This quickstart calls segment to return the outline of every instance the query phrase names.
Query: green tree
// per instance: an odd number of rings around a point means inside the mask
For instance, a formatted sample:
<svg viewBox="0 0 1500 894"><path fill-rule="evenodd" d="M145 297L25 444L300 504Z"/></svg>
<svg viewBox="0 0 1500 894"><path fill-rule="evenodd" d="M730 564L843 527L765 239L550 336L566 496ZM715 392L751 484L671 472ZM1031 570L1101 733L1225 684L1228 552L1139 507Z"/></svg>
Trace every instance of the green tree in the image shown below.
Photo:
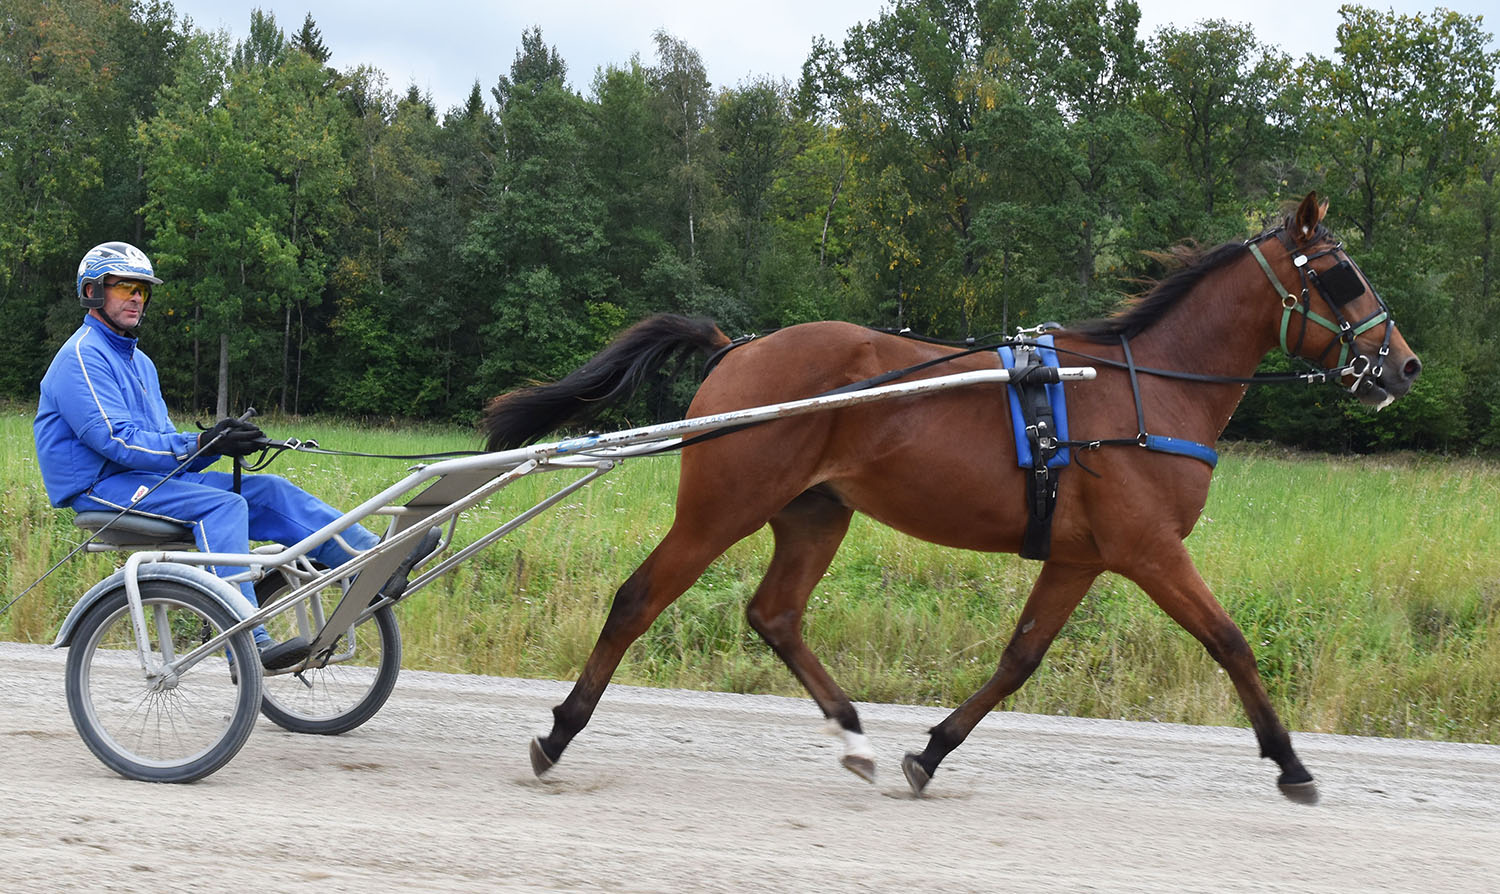
<svg viewBox="0 0 1500 894"><path fill-rule="evenodd" d="M1281 154L1283 139L1291 123L1285 107L1277 102L1281 85L1289 79L1291 64L1287 55L1258 41L1251 27L1214 19L1185 30L1165 26L1151 38L1146 67L1148 86L1140 101L1143 109L1156 121L1171 151L1168 157L1178 181L1194 183L1197 214L1185 215L1178 229L1208 242L1241 234L1248 212L1244 202L1278 195L1270 160Z"/></svg>
<svg viewBox="0 0 1500 894"><path fill-rule="evenodd" d="M671 146L675 161L668 169L668 178L673 187L672 204L677 214L679 242L690 265L697 263L698 215L710 182L708 153L711 145L705 131L711 105L710 86L701 56L695 49L661 29L653 34L657 49L657 65L650 69L649 78L656 92L656 104L659 123Z"/></svg>
<svg viewBox="0 0 1500 894"><path fill-rule="evenodd" d="M625 66L607 65L597 72L592 86L591 169L603 204L604 238L609 247L603 260L609 277L619 284L619 300L632 317L660 310L682 311L688 306L693 290L692 276L672 239L675 189L669 183L668 171L675 166L674 148L660 122L649 70L635 57Z"/></svg>
<svg viewBox="0 0 1500 894"><path fill-rule="evenodd" d="M331 51L323 42L321 32L317 27L311 13L307 13L300 31L291 39L291 47L307 55L320 64L328 62L332 55Z"/></svg>
<svg viewBox="0 0 1500 894"><path fill-rule="evenodd" d="M1144 146L1148 127L1136 103L1142 87L1143 46L1136 33L1140 12L1131 0L1064 0L1034 4L1027 41L1035 56L1031 62L1037 97L1056 110L1061 120L1043 118L1045 128L1056 131L1056 174L1045 181L1052 194L1050 203L1060 225L1050 235L1071 254L1072 290L1051 312L1065 319L1101 313L1117 300L1120 279L1103 275L1130 261L1141 246L1127 225L1147 186L1156 175Z"/></svg>
<svg viewBox="0 0 1500 894"><path fill-rule="evenodd" d="M301 324L307 307L320 301L333 259L329 255L330 243L341 221L349 214L344 200L353 178L344 158L344 147L349 138L349 118L316 55L289 52L280 65L266 70L265 90L268 161L286 195L285 244L294 254L293 267L286 269L271 303L281 310L280 370L277 404L284 411L296 411L301 387L302 347L307 337Z"/></svg>
<svg viewBox="0 0 1500 894"><path fill-rule="evenodd" d="M861 286L877 298L879 316L896 324L938 328L957 312L962 330L970 332L975 308L985 300L976 287L984 249L976 240L974 221L986 175L974 134L975 123L988 101L980 87L977 70L986 36L978 7L968 0L900 0L873 21L852 27L841 47L819 41L805 67L800 102L804 108L818 108L838 124L850 146L856 189L850 196L860 234L852 263Z"/></svg>
<svg viewBox="0 0 1500 894"><path fill-rule="evenodd" d="M433 262L422 266L429 278L428 296L434 301L433 314L442 324L435 335L433 349L444 360L443 405L453 417L466 418L476 415L481 404L472 398L479 373L473 359L494 348L482 334L491 312L487 297L477 286L475 273L463 259L463 243L472 221L484 207L493 185L501 149L498 124L485 107L477 81L465 106L447 115L438 142L440 203L419 210L427 224L420 229Z"/></svg>
<svg viewBox="0 0 1500 894"><path fill-rule="evenodd" d="M272 67L282 62L289 47L283 31L277 24L274 15L256 7L251 13L249 34L247 39L236 44L230 59L230 66L237 70L246 70Z"/></svg>
<svg viewBox="0 0 1500 894"><path fill-rule="evenodd" d="M1445 339L1441 364L1463 370L1460 380L1450 384L1462 393L1470 430L1484 447L1500 446L1500 362L1491 348L1500 337L1500 268L1500 164L1500 135L1494 113L1483 122L1485 134L1476 161L1465 178L1445 191L1441 200L1442 214L1435 217L1431 235L1438 251L1437 269L1444 271L1443 286L1452 296L1451 316L1456 337Z"/></svg>
<svg viewBox="0 0 1500 894"><path fill-rule="evenodd" d="M717 192L727 204L723 229L728 237L720 278L738 284L742 300L752 308L762 303L762 263L771 255L773 247L770 213L778 176L799 149L787 91L784 86L765 78L719 92L710 115L710 130L716 145L714 163Z"/></svg>
<svg viewBox="0 0 1500 894"><path fill-rule="evenodd" d="M222 40L199 35L172 85L162 91L159 113L142 128L141 140L147 151L148 218L162 271L182 277L164 297L162 312L178 320L179 334L192 347L191 396L198 401L206 338L217 340L217 414L228 414L231 403L285 401L292 387L291 322L298 309L321 294L328 262L323 250L332 220L339 214L346 175L341 165L338 102L325 91L322 66L304 54L279 51L272 18L258 14L252 20L252 40L229 53ZM229 372L238 364L243 372L233 384Z"/></svg>
<svg viewBox="0 0 1500 894"><path fill-rule="evenodd" d="M200 406L204 363L223 337L224 364L227 369L228 321L238 315L223 306L239 276L237 260L242 249L240 220L264 186L254 169L254 155L243 134L234 131L229 108L214 101L228 90L224 74L230 52L223 38L199 33L190 39L171 84L161 90L157 114L142 127L148 194L146 212L158 274L167 281L153 300L152 342L177 336L189 350L190 366L185 382L178 364L165 360L159 364L164 389L186 394L192 407ZM154 352L182 358L182 351Z"/></svg>
<svg viewBox="0 0 1500 894"><path fill-rule="evenodd" d="M1366 422L1363 411L1351 409L1362 436L1387 444L1418 433L1431 441L1464 437L1469 414L1461 407L1464 358L1480 356L1467 334L1454 325L1455 294L1440 274L1446 250L1434 236L1445 210L1441 200L1466 179L1480 161L1496 97L1495 76L1500 66L1500 52L1486 49L1492 37L1481 29L1480 18L1440 9L1429 15L1406 15L1344 5L1336 60L1311 60L1300 69L1308 109L1307 160L1331 196L1330 224L1348 237L1354 253L1391 308L1409 342L1429 357L1446 357L1455 367L1446 372L1431 363L1410 398Z"/></svg>
<svg viewBox="0 0 1500 894"><path fill-rule="evenodd" d="M422 415L445 409L455 354L451 342L454 304L464 299L462 291L450 292L443 274L452 242L462 232L459 223L441 220L448 207L440 190L441 130L429 102L413 90L400 98L384 88L381 74L363 67L350 77L343 94L355 120L348 163L356 178L348 196L350 213L339 236L340 262L330 281L336 313L328 323L332 338L325 343L320 367L328 384L324 404L347 412Z"/></svg>
<svg viewBox="0 0 1500 894"><path fill-rule="evenodd" d="M1141 88L1142 45L1135 35L1139 13L1133 3L1081 0L964 2L960 0L910 0L896 4L873 23L852 28L841 49L820 43L804 69L803 104L835 117L852 151L858 189L851 197L861 231L851 263L853 281L884 300L898 324L942 328L956 324L965 335L1026 318L1033 310L1067 318L1098 312L1114 301L1116 285L1129 273L1121 265L1142 239L1138 216L1142 192L1161 177L1144 152L1149 129L1135 102Z"/></svg>
<svg viewBox="0 0 1500 894"><path fill-rule="evenodd" d="M851 313L847 286L841 273L848 256L851 208L847 195L857 191L853 184L853 161L836 128L792 114L784 134L783 160L772 172L773 181L766 198L765 244L759 262L759 307L755 308L760 325L783 326L813 320L842 317L865 318L865 314Z"/></svg>
<svg viewBox="0 0 1500 894"><path fill-rule="evenodd" d="M150 109L155 91L178 47L170 6L160 3L123 4L94 0L17 0L0 10L0 302L7 311L7 326L0 330L0 393L32 395L54 345L78 324L79 309L72 296L75 265L90 245L113 239L143 240L138 214L143 197L139 157L132 139L135 125Z"/></svg>
<svg viewBox="0 0 1500 894"><path fill-rule="evenodd" d="M1495 97L1495 72L1500 66L1500 52L1486 49L1491 36L1482 30L1479 18L1441 9L1430 16L1401 14L1345 5L1338 32L1337 61L1313 59L1301 70L1308 87L1308 118L1318 124L1308 131L1314 142L1313 157L1332 193L1353 199L1338 215L1355 226L1361 240L1369 249L1380 245L1387 237L1400 240L1430 213L1436 192L1462 175L1482 146L1478 136Z"/></svg>
<svg viewBox="0 0 1500 894"><path fill-rule="evenodd" d="M602 203L590 173L589 112L583 99L566 87L566 68L536 28L525 33L508 77L502 76L493 93L498 108L501 141L496 174L462 244L460 255L474 275L474 289L490 306L490 321L482 329L485 341L479 364L478 400L533 377L556 377L573 368L626 320L609 297L611 283L600 261L605 245Z"/></svg>

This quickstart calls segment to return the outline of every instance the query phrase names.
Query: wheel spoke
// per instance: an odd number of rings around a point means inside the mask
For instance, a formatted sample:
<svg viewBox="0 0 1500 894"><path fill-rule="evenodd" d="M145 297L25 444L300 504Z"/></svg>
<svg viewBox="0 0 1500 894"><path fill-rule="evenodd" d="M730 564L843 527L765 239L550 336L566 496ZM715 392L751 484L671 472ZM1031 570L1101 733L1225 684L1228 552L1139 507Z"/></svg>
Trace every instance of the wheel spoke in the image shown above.
<svg viewBox="0 0 1500 894"><path fill-rule="evenodd" d="M127 777L155 781L189 781L215 771L237 752L253 727L260 689L257 669L241 666L238 685L217 661L205 660L181 673L161 677L142 673L137 659L134 627L123 591L117 591L94 608L75 632L68 661L68 702L75 723L89 748L106 764ZM155 641L148 645L149 658L161 668L236 622L232 614L210 596L177 582L143 581L142 599ZM240 632L230 641L237 657L255 655L249 632Z"/></svg>
<svg viewBox="0 0 1500 894"><path fill-rule="evenodd" d="M395 683L400 661L400 637L393 612L387 607L376 610L350 628L336 643L329 663L321 667L307 667L296 673L271 674L265 678L263 712L270 720L293 732L334 735L355 728L369 719L386 701ZM297 635L314 636L325 618L330 617L345 593L341 586L332 585L285 612L268 620L266 625L273 638L280 640ZM266 579L256 593L262 606L280 597L289 587L279 577Z"/></svg>

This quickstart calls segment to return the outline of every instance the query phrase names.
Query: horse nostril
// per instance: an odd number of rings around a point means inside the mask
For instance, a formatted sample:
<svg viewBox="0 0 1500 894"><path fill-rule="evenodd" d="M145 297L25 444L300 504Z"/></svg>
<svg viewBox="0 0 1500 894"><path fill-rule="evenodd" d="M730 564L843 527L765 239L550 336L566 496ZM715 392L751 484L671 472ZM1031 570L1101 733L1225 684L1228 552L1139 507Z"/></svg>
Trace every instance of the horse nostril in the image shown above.
<svg viewBox="0 0 1500 894"><path fill-rule="evenodd" d="M1422 367L1420 360L1413 355L1403 366L1403 373L1408 380L1413 380L1420 374Z"/></svg>

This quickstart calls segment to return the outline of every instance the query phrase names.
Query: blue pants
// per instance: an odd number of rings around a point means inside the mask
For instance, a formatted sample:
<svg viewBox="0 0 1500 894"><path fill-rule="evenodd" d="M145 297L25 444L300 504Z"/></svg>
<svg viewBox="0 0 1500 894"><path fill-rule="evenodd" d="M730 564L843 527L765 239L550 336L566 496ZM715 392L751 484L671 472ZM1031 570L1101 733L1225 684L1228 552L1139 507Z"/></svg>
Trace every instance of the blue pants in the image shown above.
<svg viewBox="0 0 1500 894"><path fill-rule="evenodd" d="M220 472L184 472L169 480L131 507L133 511L190 526L199 549L206 552L250 553L250 541L271 541L291 546L344 514L283 478L269 474L243 475L240 495L232 491L233 475ZM70 504L76 512L119 510L131 505L132 497L161 483L160 473L125 472L102 479ZM311 552L310 557L331 568L340 565L353 556L332 538ZM355 550L369 549L381 538L358 525L351 525L340 534ZM248 570L242 566L218 566L210 569L222 578ZM239 587L251 605L258 605L252 582L239 582ZM255 630L257 642L270 639L263 627Z"/></svg>

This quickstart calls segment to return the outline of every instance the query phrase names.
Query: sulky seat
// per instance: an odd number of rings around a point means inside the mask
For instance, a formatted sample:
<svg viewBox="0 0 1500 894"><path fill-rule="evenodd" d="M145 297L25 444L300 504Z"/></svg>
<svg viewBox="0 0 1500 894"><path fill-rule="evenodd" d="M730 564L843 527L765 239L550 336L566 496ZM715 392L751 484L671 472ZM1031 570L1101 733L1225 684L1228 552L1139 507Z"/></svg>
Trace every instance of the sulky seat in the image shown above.
<svg viewBox="0 0 1500 894"><path fill-rule="evenodd" d="M105 511L79 512L74 519L74 525L89 532L99 532L88 547L92 551L151 548L173 550L185 550L196 549L193 533L187 525L135 513L122 514Z"/></svg>

